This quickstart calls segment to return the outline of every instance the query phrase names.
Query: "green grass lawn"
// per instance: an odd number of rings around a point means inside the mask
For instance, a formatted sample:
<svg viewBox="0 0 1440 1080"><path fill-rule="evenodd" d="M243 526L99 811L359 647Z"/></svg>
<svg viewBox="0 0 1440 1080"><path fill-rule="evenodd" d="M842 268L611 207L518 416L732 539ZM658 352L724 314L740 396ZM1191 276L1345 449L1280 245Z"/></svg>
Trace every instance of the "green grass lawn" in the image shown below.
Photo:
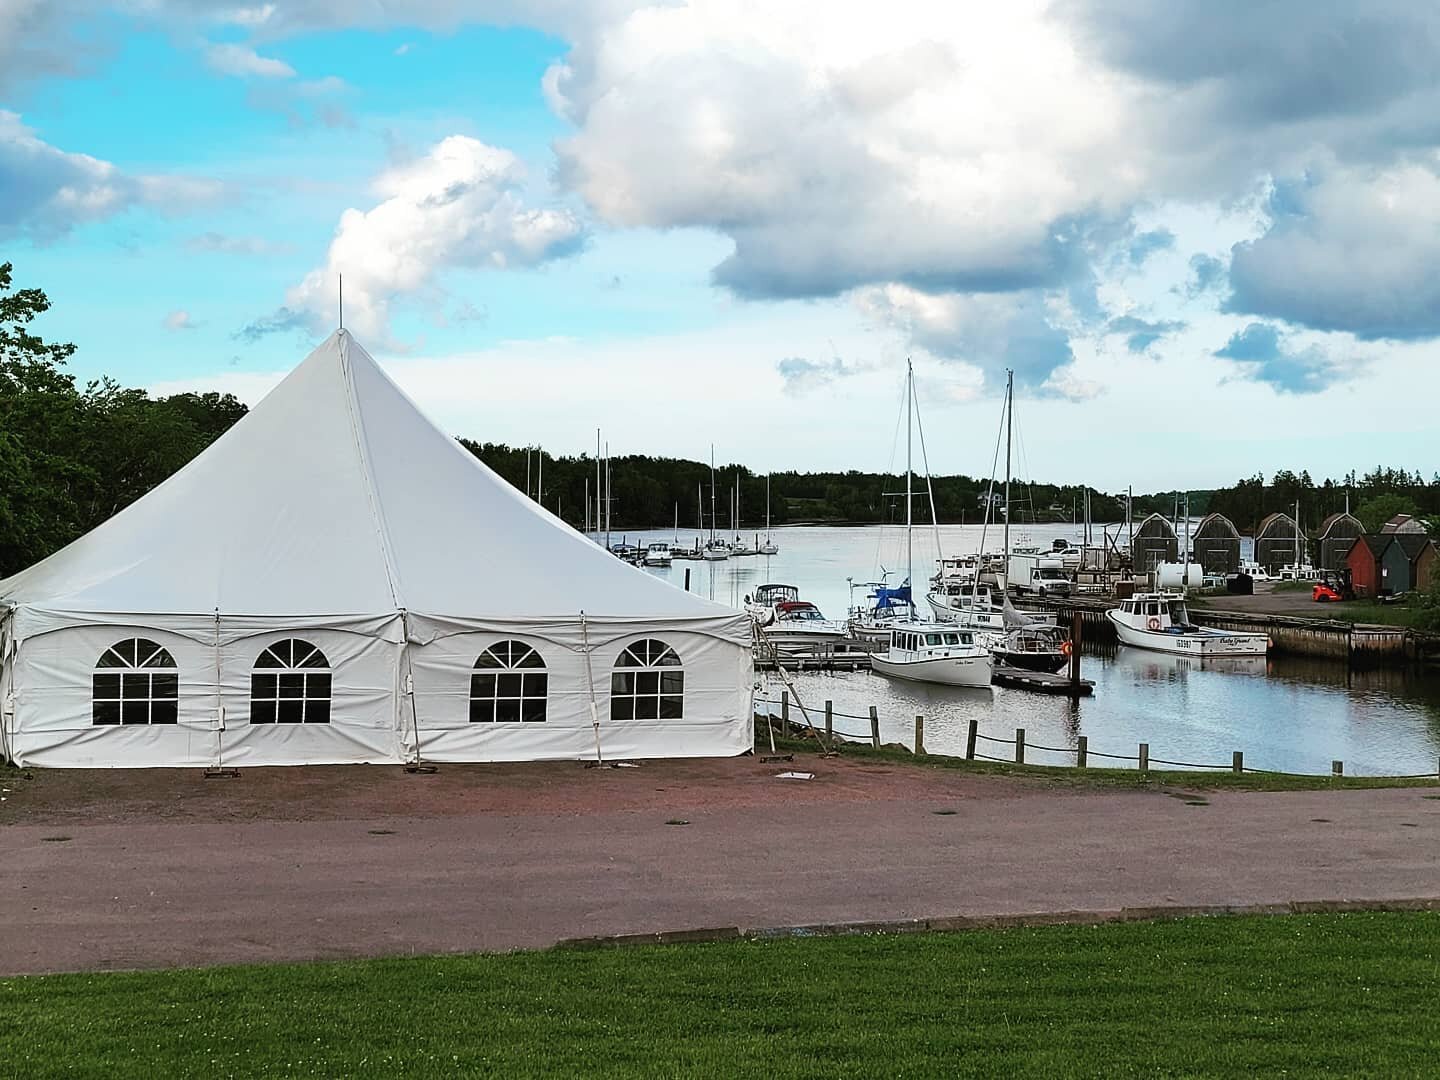
<svg viewBox="0 0 1440 1080"><path fill-rule="evenodd" d="M20 978L0 981L0 1058L10 1076L589 1076L1046 1076L1433 1075L1440 1060L1440 914L1348 914L1344 915L1198 919L1168 922L878 937L851 937L139 973Z"/></svg>
<svg viewBox="0 0 1440 1080"><path fill-rule="evenodd" d="M1433 613L1414 602L1387 604L1381 604L1371 599L1315 604L1317 617L1335 619L1347 622L1380 624L1405 627L1434 632Z"/></svg>

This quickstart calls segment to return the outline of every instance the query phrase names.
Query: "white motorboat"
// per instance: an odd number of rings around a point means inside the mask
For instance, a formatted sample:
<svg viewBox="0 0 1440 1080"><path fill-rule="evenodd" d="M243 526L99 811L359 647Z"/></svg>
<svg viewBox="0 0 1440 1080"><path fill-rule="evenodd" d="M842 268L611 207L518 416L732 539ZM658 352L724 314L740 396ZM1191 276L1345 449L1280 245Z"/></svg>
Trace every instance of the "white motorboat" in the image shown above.
<svg viewBox="0 0 1440 1080"><path fill-rule="evenodd" d="M1172 593L1139 593L1107 612L1121 642L1134 647L1198 657L1263 656L1269 647L1268 636L1256 633L1224 631L1191 624L1183 596Z"/></svg>
<svg viewBox="0 0 1440 1080"><path fill-rule="evenodd" d="M1320 575L1318 570L1313 565L1306 563L1296 564L1292 563L1284 566L1279 570L1278 581L1304 581L1311 582L1319 580Z"/></svg>
<svg viewBox="0 0 1440 1080"><path fill-rule="evenodd" d="M705 545L702 558L706 561L720 561L727 560L730 556L730 550L723 540L712 540Z"/></svg>
<svg viewBox="0 0 1440 1080"><path fill-rule="evenodd" d="M767 626L774 622L777 615L776 608L778 604L785 602L796 602L800 600L799 590L796 586L779 583L766 583L756 587L753 593L745 597L745 609L755 622L762 627Z"/></svg>
<svg viewBox="0 0 1440 1080"><path fill-rule="evenodd" d="M1267 581L1274 580L1267 570L1256 561L1243 561L1240 565L1239 573L1250 577L1255 581Z"/></svg>
<svg viewBox="0 0 1440 1080"><path fill-rule="evenodd" d="M977 633L948 624L915 622L902 622L892 627L887 648L871 657L872 670L886 676L953 686L988 687L991 683L993 660L989 647L977 640Z"/></svg>
<svg viewBox="0 0 1440 1080"><path fill-rule="evenodd" d="M975 580L980 570L980 558L977 553L951 557L944 557L937 560L938 570L931 578L932 583L970 583Z"/></svg>
<svg viewBox="0 0 1440 1080"><path fill-rule="evenodd" d="M648 544L643 557L644 565L654 567L667 567L671 565L673 558L671 543L663 541L657 541Z"/></svg>
<svg viewBox="0 0 1440 1080"><path fill-rule="evenodd" d="M846 637L848 628L845 623L828 620L815 604L801 600L788 600L775 603L775 619L761 628L762 637L781 651L801 649L808 650L820 645L838 643Z"/></svg>
<svg viewBox="0 0 1440 1080"><path fill-rule="evenodd" d="M927 602L936 620L953 623L966 628L1002 633L1008 629L1004 619L1004 603L995 599L995 594L989 586L969 584L953 581L940 584L927 594ZM1055 625L1058 617L1053 613L1026 611L1033 625Z"/></svg>

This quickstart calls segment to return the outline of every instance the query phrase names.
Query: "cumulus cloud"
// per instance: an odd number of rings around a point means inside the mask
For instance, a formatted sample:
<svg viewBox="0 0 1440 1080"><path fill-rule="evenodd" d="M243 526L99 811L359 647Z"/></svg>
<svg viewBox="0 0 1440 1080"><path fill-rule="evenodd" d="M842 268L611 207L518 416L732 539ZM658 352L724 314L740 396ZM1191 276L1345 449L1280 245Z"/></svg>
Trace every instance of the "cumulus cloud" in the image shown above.
<svg viewBox="0 0 1440 1080"><path fill-rule="evenodd" d="M1014 370L1017 384L1024 389L1067 395L1057 373L1075 360L1067 332L1055 324L1044 297L1035 293L999 294L927 293L902 285L889 285L861 291L856 302L869 316L904 331L913 345L943 359L962 361L982 370L990 384L999 386L1005 369Z"/></svg>
<svg viewBox="0 0 1440 1080"><path fill-rule="evenodd" d="M205 54L208 65L218 73L241 78L288 79L296 76L296 70L284 61L260 56L253 48L235 43L207 45Z"/></svg>
<svg viewBox="0 0 1440 1080"><path fill-rule="evenodd" d="M393 302L433 287L442 271L453 268L528 268L579 250L584 235L580 221L568 209L527 207L520 194L525 168L511 152L456 134L443 140L420 159L385 171L373 185L382 200L369 210L349 209L342 214L325 263L288 292L284 309L248 325L240 332L247 340L302 323L317 334L335 325L338 317L337 284L342 273L345 280L345 321L358 335L396 347L389 333Z"/></svg>
<svg viewBox="0 0 1440 1080"><path fill-rule="evenodd" d="M1254 322L1233 334L1225 346L1213 353L1217 357L1232 361L1240 371L1242 377L1267 384L1280 393L1304 394L1323 391L1342 378L1344 367L1317 347L1293 348L1273 324Z"/></svg>
<svg viewBox="0 0 1440 1080"><path fill-rule="evenodd" d="M1003 291L1055 283L1071 269L1068 235L1077 220L1126 209L1143 175L1113 80L1081 61L1039 1L942 9L920 0L902 0L877 21L870 10L810 0L775 6L740 0L699 0L683 6L650 8L597 28L546 76L552 105L578 129L559 143L560 175L606 220L619 225L698 226L720 230L734 241L734 253L713 271L717 282L750 297L831 295L866 284L900 282L931 291Z"/></svg>
<svg viewBox="0 0 1440 1080"><path fill-rule="evenodd" d="M1206 293L1217 290L1224 286L1227 267L1223 260L1204 253L1197 253L1191 257L1188 264L1189 274L1185 283L1177 290L1190 299L1194 299Z"/></svg>
<svg viewBox="0 0 1440 1080"><path fill-rule="evenodd" d="M185 212L220 196L219 184L199 178L126 174L111 163L83 154L65 152L41 140L15 113L0 109L0 235L19 232L41 240L52 240L78 225L104 219L139 206L167 213Z"/></svg>
<svg viewBox="0 0 1440 1080"><path fill-rule="evenodd" d="M188 311L181 309L177 309L168 313L163 321L164 328L171 331L191 330L197 328L198 324L194 322Z"/></svg>
<svg viewBox="0 0 1440 1080"><path fill-rule="evenodd" d="M1234 247L1230 272L1231 294L1225 305L1229 311L1282 319L1317 329L1352 332L1361 339L1416 339L1440 335L1440 177L1431 167L1412 164L1381 170L1340 170L1282 189L1272 226L1260 238Z"/></svg>

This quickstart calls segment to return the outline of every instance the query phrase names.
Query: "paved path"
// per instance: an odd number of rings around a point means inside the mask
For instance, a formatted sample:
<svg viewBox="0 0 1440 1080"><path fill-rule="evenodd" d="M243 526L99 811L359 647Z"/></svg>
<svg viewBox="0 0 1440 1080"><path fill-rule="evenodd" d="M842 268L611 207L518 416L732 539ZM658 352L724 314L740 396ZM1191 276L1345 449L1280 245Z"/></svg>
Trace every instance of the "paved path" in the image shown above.
<svg viewBox="0 0 1440 1080"><path fill-rule="evenodd" d="M398 781L398 785L469 784L497 805L432 812L302 820L228 819L223 796L190 778L207 811L147 819L145 800L113 805L105 823L84 824L37 803L0 829L5 931L0 936L0 973L151 967L544 946L565 938L717 926L766 927L811 922L1111 909L1124 906L1276 903L1294 900L1440 897L1440 804L1433 788L1303 793L1210 793L1199 806L1165 793L1061 789L937 770L814 761L818 776L810 783L774 779L777 769L749 758L726 763L649 763L637 770L582 771L573 766L528 766L563 813L546 810L518 784L502 799L501 766ZM290 772L264 781L283 793Z"/></svg>

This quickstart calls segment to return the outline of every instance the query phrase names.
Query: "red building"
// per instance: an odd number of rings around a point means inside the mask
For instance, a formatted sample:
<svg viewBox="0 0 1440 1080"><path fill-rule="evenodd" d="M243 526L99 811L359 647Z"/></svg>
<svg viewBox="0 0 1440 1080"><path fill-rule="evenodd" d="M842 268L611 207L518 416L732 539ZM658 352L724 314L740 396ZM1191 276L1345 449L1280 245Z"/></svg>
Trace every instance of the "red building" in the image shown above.
<svg viewBox="0 0 1440 1080"><path fill-rule="evenodd" d="M1350 570L1352 584L1357 598L1374 597L1389 590L1382 566L1382 558L1385 550L1393 540L1393 535L1362 534L1355 539L1344 559L1344 563Z"/></svg>

